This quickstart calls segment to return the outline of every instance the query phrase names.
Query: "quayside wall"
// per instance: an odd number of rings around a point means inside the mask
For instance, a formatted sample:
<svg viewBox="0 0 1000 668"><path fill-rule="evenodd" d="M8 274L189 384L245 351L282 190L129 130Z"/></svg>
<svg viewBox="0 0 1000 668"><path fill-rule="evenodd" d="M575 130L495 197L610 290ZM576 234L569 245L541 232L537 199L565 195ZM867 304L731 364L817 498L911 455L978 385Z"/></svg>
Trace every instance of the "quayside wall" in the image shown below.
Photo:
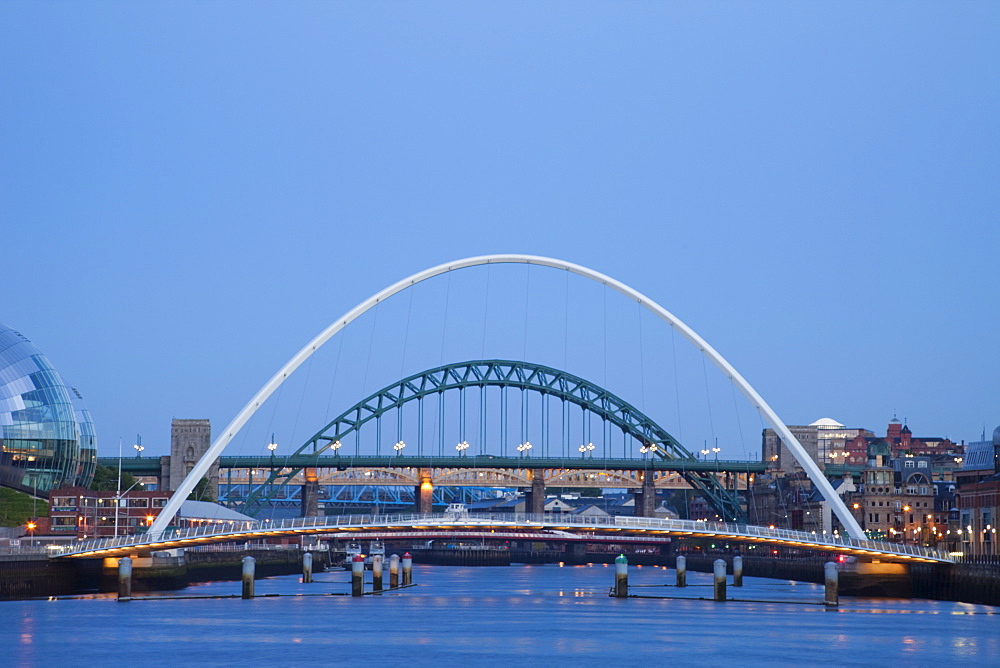
<svg viewBox="0 0 1000 668"><path fill-rule="evenodd" d="M858 563L842 564L840 576L840 594L847 596L922 598L1000 606L1000 564L978 563L934 564L926 563L900 564ZM797 557L762 557L742 555L745 576L820 583L824 581L823 565L830 559L823 556ZM730 573L732 568L731 555L681 552L686 557L688 570L711 572L714 559L725 558Z"/></svg>

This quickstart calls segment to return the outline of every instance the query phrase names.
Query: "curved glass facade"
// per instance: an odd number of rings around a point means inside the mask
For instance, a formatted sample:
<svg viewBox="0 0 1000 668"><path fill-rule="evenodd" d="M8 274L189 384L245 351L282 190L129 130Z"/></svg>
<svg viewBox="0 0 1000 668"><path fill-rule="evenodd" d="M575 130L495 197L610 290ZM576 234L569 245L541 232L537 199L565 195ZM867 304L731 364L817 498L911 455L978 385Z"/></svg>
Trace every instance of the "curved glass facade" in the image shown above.
<svg viewBox="0 0 1000 668"><path fill-rule="evenodd" d="M96 437L92 420L78 393L67 386L46 358L19 332L0 323L0 484L27 492L45 494L53 488L65 485L90 485L96 463Z"/></svg>

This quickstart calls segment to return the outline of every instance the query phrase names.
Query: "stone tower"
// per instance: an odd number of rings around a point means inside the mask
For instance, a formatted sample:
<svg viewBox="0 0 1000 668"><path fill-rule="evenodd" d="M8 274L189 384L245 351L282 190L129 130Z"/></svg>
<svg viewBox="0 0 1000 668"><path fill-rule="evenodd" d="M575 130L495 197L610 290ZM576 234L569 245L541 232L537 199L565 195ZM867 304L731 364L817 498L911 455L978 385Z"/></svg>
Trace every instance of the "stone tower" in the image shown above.
<svg viewBox="0 0 1000 668"><path fill-rule="evenodd" d="M211 443L211 428L209 419L173 419L171 427L171 447L169 489L175 490L209 448ZM211 465L207 476L212 484L212 490L214 498L218 499L218 461Z"/></svg>

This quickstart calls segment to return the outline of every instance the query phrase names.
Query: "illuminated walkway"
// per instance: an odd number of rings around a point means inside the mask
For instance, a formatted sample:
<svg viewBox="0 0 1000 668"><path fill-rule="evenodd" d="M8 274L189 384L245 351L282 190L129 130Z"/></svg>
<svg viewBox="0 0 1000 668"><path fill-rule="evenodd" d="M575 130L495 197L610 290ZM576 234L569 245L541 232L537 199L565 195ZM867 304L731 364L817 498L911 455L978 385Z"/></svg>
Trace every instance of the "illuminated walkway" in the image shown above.
<svg viewBox="0 0 1000 668"><path fill-rule="evenodd" d="M541 540L543 533L549 540L566 541L574 535L589 542L633 542L635 537L654 539L642 542L657 542L668 537L689 538L713 538L747 543L830 552L886 562L930 562L949 563L953 561L945 552L916 546L856 539L840 535L827 535L716 522L629 517L569 517L559 514L532 515L516 514L487 517L447 514L403 514L378 516L364 515L295 518L279 521L227 522L206 524L200 527L157 534L138 534L133 536L85 541L53 550L53 557L114 557L216 543L290 536L339 534L331 537L345 537L351 534L364 532L366 538L414 537L415 532L440 534L450 529L457 537L471 531L480 532L532 532L531 540Z"/></svg>

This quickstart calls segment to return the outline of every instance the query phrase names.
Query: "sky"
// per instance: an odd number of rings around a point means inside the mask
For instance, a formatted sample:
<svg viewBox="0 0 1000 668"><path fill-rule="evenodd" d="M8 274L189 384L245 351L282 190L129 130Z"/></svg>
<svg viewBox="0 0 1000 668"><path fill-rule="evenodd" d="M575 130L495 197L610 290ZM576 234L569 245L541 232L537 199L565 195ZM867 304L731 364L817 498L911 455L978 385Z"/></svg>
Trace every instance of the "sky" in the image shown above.
<svg viewBox="0 0 1000 668"><path fill-rule="evenodd" d="M4 2L0 17L0 247L4 280L0 321L26 335L85 398L94 416L103 457L141 436L148 455L168 453L170 418L209 418L219 431L283 363L338 316L394 281L447 260L498 252L546 255L591 267L644 292L693 328L733 364L789 425L827 417L880 432L895 414L920 434L971 441L1000 424L1000 274L1000 4L973 2L417 2ZM763 422L666 327L619 296L550 269L467 269L418 286L357 321L302 368L239 440L243 452L257 452L275 431L283 448L384 384L442 363L500 356L550 364L607 385L695 446L721 435L732 455L754 456Z"/></svg>

